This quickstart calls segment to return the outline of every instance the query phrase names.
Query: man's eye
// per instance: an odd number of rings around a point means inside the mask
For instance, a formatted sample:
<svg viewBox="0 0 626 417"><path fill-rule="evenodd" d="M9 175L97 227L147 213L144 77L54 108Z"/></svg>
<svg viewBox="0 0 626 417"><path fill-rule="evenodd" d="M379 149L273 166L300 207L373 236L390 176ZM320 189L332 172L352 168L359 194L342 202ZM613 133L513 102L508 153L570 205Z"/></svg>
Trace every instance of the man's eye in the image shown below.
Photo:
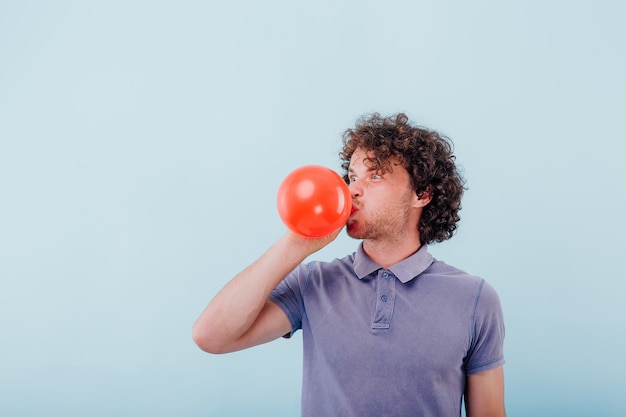
<svg viewBox="0 0 626 417"><path fill-rule="evenodd" d="M351 176L350 178L349 176L349 181L351 182L355 182L357 179L357 177L355 176Z"/></svg>
<svg viewBox="0 0 626 417"><path fill-rule="evenodd" d="M382 179L382 175L380 174L373 174L372 177L372 179L377 179L375 180Z"/></svg>

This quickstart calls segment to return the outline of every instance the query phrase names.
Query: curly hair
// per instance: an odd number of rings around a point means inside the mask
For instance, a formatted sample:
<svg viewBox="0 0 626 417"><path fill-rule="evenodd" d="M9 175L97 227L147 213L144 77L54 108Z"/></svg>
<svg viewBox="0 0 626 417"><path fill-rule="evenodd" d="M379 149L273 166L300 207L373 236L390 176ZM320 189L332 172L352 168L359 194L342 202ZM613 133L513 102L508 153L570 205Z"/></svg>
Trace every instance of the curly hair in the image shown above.
<svg viewBox="0 0 626 417"><path fill-rule="evenodd" d="M432 200L423 209L418 226L421 243L441 242L452 237L460 220L461 198L465 188L465 182L455 164L452 141L436 132L422 127L411 125L407 116L401 113L388 117L382 117L378 112L367 117L363 117L357 121L355 128L346 130L343 134L343 148L340 155L344 172L344 179L348 183L347 173L353 153L358 149L373 153L367 161L372 169L383 171L392 170L390 158L394 156L409 174L413 188L420 198L424 193L431 193Z"/></svg>

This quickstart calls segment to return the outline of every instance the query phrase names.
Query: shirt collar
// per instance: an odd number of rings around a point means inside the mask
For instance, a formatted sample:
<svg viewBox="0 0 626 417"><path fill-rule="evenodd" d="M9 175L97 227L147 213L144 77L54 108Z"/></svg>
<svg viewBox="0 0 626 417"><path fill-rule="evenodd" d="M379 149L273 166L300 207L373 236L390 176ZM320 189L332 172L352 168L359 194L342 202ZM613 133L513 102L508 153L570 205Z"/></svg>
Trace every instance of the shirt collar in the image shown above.
<svg viewBox="0 0 626 417"><path fill-rule="evenodd" d="M433 257L428 251L428 245L424 244L419 250L407 258L388 268L402 283L406 283L416 277L427 269L433 263ZM361 242L355 254L354 265L354 269L359 279L362 279L378 270L383 268L376 263L367 255L363 249L363 245Z"/></svg>

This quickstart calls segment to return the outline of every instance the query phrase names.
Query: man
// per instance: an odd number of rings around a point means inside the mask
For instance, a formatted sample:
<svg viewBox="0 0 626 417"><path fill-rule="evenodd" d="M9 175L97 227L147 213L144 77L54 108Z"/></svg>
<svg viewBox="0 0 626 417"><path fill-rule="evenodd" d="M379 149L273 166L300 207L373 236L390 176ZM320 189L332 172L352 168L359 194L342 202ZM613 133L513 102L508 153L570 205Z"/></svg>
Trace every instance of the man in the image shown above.
<svg viewBox="0 0 626 417"><path fill-rule="evenodd" d="M503 349L504 328L500 303L495 290L480 278L472 276L433 258L428 251L428 244L449 239L456 229L464 183L456 168L450 142L435 132L411 125L404 113L385 118L375 114L345 132L343 137L342 164L353 201L353 210L346 224L347 234L363 241L354 254L329 262L302 263L306 257L332 242L341 230L321 238L306 238L288 232L255 262L229 282L209 304L193 326L193 338L200 348L211 353L231 352L303 331L304 363L302 416L460 416L463 398L468 417L504 416Z"/></svg>

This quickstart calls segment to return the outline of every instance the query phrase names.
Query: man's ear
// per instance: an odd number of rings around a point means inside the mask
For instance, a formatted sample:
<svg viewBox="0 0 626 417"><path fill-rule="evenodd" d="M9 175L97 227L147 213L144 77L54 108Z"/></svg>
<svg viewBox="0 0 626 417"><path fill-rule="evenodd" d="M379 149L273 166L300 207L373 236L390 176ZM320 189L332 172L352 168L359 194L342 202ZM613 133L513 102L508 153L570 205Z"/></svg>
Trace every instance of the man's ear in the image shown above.
<svg viewBox="0 0 626 417"><path fill-rule="evenodd" d="M430 203L433 195L432 186L429 185L425 190L421 192L416 194L417 198L416 200L415 207L424 207Z"/></svg>

